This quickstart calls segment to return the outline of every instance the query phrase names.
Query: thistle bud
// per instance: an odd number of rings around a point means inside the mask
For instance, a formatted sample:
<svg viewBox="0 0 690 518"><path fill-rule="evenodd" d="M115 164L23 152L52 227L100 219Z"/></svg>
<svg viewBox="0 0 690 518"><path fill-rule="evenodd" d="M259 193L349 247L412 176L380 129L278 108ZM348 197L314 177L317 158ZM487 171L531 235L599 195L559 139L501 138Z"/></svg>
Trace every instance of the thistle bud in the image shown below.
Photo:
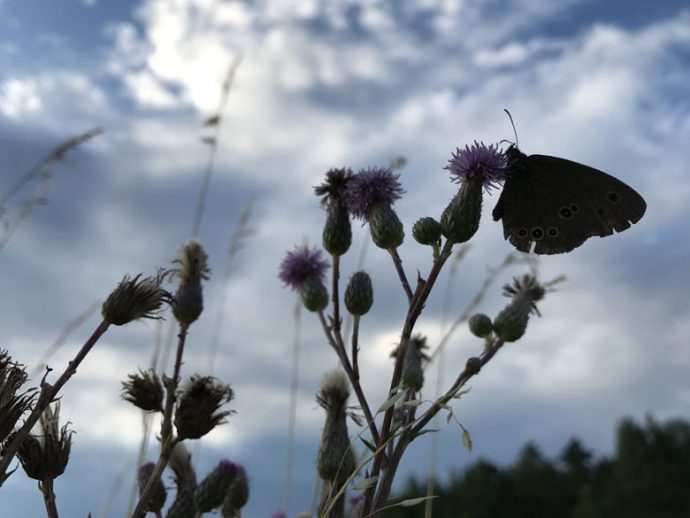
<svg viewBox="0 0 690 518"><path fill-rule="evenodd" d="M238 466L228 460L221 460L219 463L198 486L194 494L194 503L198 512L203 513L209 512L221 506L231 485L238 473Z"/></svg>
<svg viewBox="0 0 690 518"><path fill-rule="evenodd" d="M441 224L443 235L450 241L454 243L462 243L467 241L475 234L478 229L481 215L482 195L483 185L481 176L476 176L469 179L463 183L460 189L443 212L441 219Z"/></svg>
<svg viewBox="0 0 690 518"><path fill-rule="evenodd" d="M434 245L439 242L441 235L441 224L431 217L422 217L414 225L412 231L413 238L422 245Z"/></svg>
<svg viewBox="0 0 690 518"><path fill-rule="evenodd" d="M493 322L494 333L505 342L515 341L522 337L526 330L527 324L531 313L539 314L535 303L545 295L545 289L537 282L536 278L530 275L525 275L519 278L514 278L513 284L504 286L504 294L513 300L496 316Z"/></svg>
<svg viewBox="0 0 690 518"><path fill-rule="evenodd" d="M246 505L249 497L249 484L245 469L242 465L237 465L236 475L233 480L228 489L224 500L222 504L221 511L223 518L229 518L239 516L239 510Z"/></svg>
<svg viewBox="0 0 690 518"><path fill-rule="evenodd" d="M159 513L163 507L165 503L167 495L165 487L160 478L158 478L150 495L147 506L147 510L154 513ZM152 462L147 462L140 466L138 473L138 482L140 494L142 493L155 469L155 464Z"/></svg>
<svg viewBox="0 0 690 518"><path fill-rule="evenodd" d="M128 381L122 382L122 398L130 402L139 408L145 411L162 411L164 392L162 383L160 378L152 368L146 371L141 370L137 373L128 375Z"/></svg>
<svg viewBox="0 0 690 518"><path fill-rule="evenodd" d="M193 493L186 490L178 490L176 497L166 513L166 518L196 518L198 515L194 503Z"/></svg>
<svg viewBox="0 0 690 518"><path fill-rule="evenodd" d="M346 419L346 403L350 393L347 379L341 370L333 370L326 374L322 382L320 391L317 395L317 401L326 411L326 419L322 434L317 460L317 470L322 479L342 483L353 473L356 467L355 461L348 434Z"/></svg>
<svg viewBox="0 0 690 518"><path fill-rule="evenodd" d="M339 256L345 254L351 245L352 239L352 233L350 220L348 212L346 208L341 202L337 201L332 203L327 212L327 219L323 230L322 237L323 248L331 254Z"/></svg>
<svg viewBox="0 0 690 518"><path fill-rule="evenodd" d="M370 231L372 239L377 246L384 249L391 249L396 248L401 245L404 239L404 232L402 223L393 209L390 205L383 203L379 203L373 207L369 221Z"/></svg>
<svg viewBox="0 0 690 518"><path fill-rule="evenodd" d="M361 316L367 313L370 309L373 303L373 292L372 283L369 275L363 271L358 271L353 274L349 282L345 292L344 299L345 305L349 312L355 316Z"/></svg>
<svg viewBox="0 0 690 518"><path fill-rule="evenodd" d="M424 351L428 348L426 337L420 334L416 334L411 337L406 349L402 375L402 382L404 386L417 392L422 388L424 381L424 374L422 362L429 359ZM397 357L397 351L395 353Z"/></svg>
<svg viewBox="0 0 690 518"><path fill-rule="evenodd" d="M485 338L491 335L493 328L491 320L487 315L479 313L470 316L468 323L470 331L476 336L481 338Z"/></svg>
<svg viewBox="0 0 690 518"><path fill-rule="evenodd" d="M176 273L180 280L172 308L175 318L182 324L191 324L199 317L203 309L203 292L201 281L209 279L210 273L207 263L208 257L198 241L191 240L182 245L178 253L178 257L173 262L179 264Z"/></svg>
<svg viewBox="0 0 690 518"><path fill-rule="evenodd" d="M326 286L317 278L310 278L301 285L300 290L301 299L307 310L314 312L321 311L327 307L329 295Z"/></svg>
<svg viewBox="0 0 690 518"><path fill-rule="evenodd" d="M219 411L222 405L231 401L234 396L232 389L227 385L223 384L216 378L209 376L192 375L188 383L182 392L177 402L174 420L179 439L196 439L205 435L218 425L224 422L225 418L233 412L230 411Z"/></svg>

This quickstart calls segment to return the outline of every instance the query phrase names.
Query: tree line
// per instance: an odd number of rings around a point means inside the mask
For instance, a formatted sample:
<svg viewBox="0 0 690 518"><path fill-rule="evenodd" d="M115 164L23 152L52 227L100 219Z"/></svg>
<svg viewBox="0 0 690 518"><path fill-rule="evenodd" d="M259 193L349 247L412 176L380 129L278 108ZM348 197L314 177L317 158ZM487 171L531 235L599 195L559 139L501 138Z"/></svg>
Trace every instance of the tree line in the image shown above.
<svg viewBox="0 0 690 518"><path fill-rule="evenodd" d="M477 460L463 471L451 474L447 481L436 481L434 493L433 516L437 518L600 518L616 517L637 518L675 518L690 517L690 422L679 419L660 422L648 416L645 422L639 424L627 417L617 425L614 453L610 456L597 457L576 438L570 439L555 458L546 458L535 443L526 443L514 463L507 466L499 466L485 459ZM426 495L426 480L411 479L393 501ZM424 504L412 507L395 507L385 512L385 518L423 518Z"/></svg>

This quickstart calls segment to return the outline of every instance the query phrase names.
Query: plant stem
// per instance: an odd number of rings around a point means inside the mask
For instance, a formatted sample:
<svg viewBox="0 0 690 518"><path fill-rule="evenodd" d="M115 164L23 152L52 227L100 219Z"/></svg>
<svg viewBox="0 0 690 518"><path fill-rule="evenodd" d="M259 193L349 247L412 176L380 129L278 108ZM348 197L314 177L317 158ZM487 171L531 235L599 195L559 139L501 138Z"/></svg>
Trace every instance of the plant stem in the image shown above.
<svg viewBox="0 0 690 518"><path fill-rule="evenodd" d="M360 316L355 314L353 321L352 347L351 351L352 363L353 372L356 379L359 380L358 359L358 339Z"/></svg>
<svg viewBox="0 0 690 518"><path fill-rule="evenodd" d="M339 296L339 275L340 255L332 255L333 270L332 281L332 294L333 316L333 329L336 334L340 334L340 329L341 323L340 319Z"/></svg>
<svg viewBox="0 0 690 518"><path fill-rule="evenodd" d="M186 338L190 324L181 324L178 336L178 343L175 364L172 378L165 380L166 388L166 399L161 429L161 452L158 460L145 486L140 495L139 500L132 514L132 518L144 518L149 498L153 490L155 484L159 481L162 474L170 459L173 450L179 440L173 437L173 432L172 425L174 405L176 401L176 395L179 384L180 373Z"/></svg>
<svg viewBox="0 0 690 518"><path fill-rule="evenodd" d="M427 279L418 278L418 283L414 293L410 300L407 316L404 324L389 391L389 398L393 391L400 383L405 354L416 321L423 309L429 294L443 266L451 254L453 243L446 241L440 256L434 263ZM376 443L378 448L387 442L391 435L391 427L394 410L394 405L386 410L382 424L380 441ZM372 505L376 489L381 484L387 485L386 481L380 479L378 483L370 487L365 491L365 499L362 512L363 516L376 515L376 507L372 514ZM370 476L375 477L379 475L384 458L384 453L380 451L375 455ZM394 477L395 471L387 468L381 478Z"/></svg>
<svg viewBox="0 0 690 518"><path fill-rule="evenodd" d="M392 258L397 272L401 281L401 283L409 302L411 303L413 296L413 294L402 265L402 260L399 255L396 248L389 248L388 251Z"/></svg>
<svg viewBox="0 0 690 518"><path fill-rule="evenodd" d="M103 320L84 344L75 356L69 363L54 385L51 385L45 381L46 374L41 382L41 392L37 402L33 410L26 420L21 428L17 432L12 440L6 446L3 451L2 459L0 459L0 487L6 478L5 474L8 467L22 443L42 414L55 398L60 390L77 371L78 367L99 339L106 331L111 323Z"/></svg>
<svg viewBox="0 0 690 518"><path fill-rule="evenodd" d="M345 352L344 345L342 341L342 337L338 334L334 337L326 321L323 311L319 311L318 314L321 323L329 342L336 352L354 391L364 414L373 440L375 445L379 442L380 438L374 419L358 378L356 377Z"/></svg>
<svg viewBox="0 0 690 518"><path fill-rule="evenodd" d="M58 510L57 509L55 495L53 489L53 479L47 479L39 482L39 489L43 495L46 511L48 518L59 518Z"/></svg>

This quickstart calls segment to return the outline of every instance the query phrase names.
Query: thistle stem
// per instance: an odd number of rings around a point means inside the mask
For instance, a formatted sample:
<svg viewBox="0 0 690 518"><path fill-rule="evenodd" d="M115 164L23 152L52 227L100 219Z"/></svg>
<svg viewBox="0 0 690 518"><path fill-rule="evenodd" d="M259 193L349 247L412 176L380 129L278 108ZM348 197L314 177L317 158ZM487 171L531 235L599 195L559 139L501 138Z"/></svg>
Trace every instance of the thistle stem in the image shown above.
<svg viewBox="0 0 690 518"><path fill-rule="evenodd" d="M397 271L403 288L408 299L408 302L411 303L413 298L413 294L402 265L402 260L399 255L396 248L387 249L393 260L396 270Z"/></svg>
<svg viewBox="0 0 690 518"><path fill-rule="evenodd" d="M144 518L147 505L155 484L159 481L163 471L169 462L173 450L179 440L173 437L172 422L174 405L176 401L176 394L179 383L180 373L184 348L189 327L189 324L181 324L178 336L178 343L173 373L173 378L166 380L166 399L161 429L161 452L158 460L144 488L141 493L135 509L132 514L132 518Z"/></svg>
<svg viewBox="0 0 690 518"><path fill-rule="evenodd" d="M0 459L0 487L6 478L5 474L8 467L22 443L47 407L51 404L61 389L76 372L78 367L99 339L106 331L111 323L103 320L75 356L68 364L64 371L53 386L45 381L46 374L41 382L41 392L35 407L22 426L16 433L14 437L4 449L2 459Z"/></svg>
<svg viewBox="0 0 690 518"><path fill-rule="evenodd" d="M46 511L48 518L59 518L59 516L56 504L56 500L55 495L53 489L53 479L45 479L39 483L39 489L43 495Z"/></svg>

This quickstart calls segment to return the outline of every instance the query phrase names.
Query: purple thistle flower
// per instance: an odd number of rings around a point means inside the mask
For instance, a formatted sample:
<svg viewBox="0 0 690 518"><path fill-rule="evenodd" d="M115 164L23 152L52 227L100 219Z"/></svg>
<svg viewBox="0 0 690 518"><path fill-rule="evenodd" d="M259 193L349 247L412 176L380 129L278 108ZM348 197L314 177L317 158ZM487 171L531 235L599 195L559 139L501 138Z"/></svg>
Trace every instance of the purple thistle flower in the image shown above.
<svg viewBox="0 0 690 518"><path fill-rule="evenodd" d="M329 266L328 261L321 257L322 253L320 249L304 246L300 247L296 247L294 251L288 252L280 266L279 278L286 284L295 290L299 290L305 281L313 279L323 282L326 270Z"/></svg>
<svg viewBox="0 0 690 518"><path fill-rule="evenodd" d="M483 142L479 144L476 140L472 146L467 146L463 149L457 148L449 162L444 168L451 172L451 179L457 183L462 183L478 175L482 177L484 187L487 191L506 179L506 157L504 153L498 149L498 145L493 144L486 146Z"/></svg>
<svg viewBox="0 0 690 518"><path fill-rule="evenodd" d="M363 169L349 181L344 192L344 201L351 215L362 220L369 220L373 208L378 204L392 205L396 200L400 199L404 191L398 180L400 175L387 168L376 167Z"/></svg>

